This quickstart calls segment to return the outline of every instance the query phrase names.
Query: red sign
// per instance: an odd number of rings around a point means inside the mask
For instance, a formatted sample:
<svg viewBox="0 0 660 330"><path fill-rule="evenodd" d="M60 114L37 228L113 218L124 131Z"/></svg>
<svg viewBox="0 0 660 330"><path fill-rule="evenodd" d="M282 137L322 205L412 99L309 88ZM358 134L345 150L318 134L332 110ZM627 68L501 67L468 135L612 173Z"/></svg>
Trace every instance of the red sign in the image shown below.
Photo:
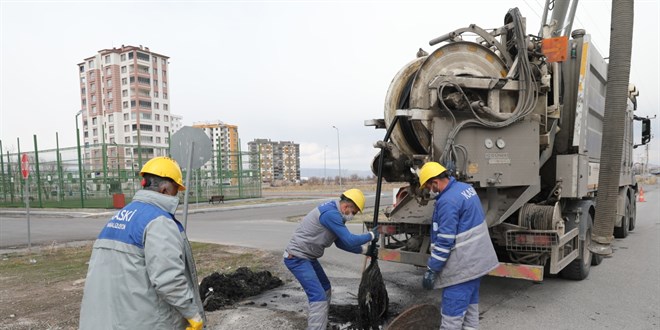
<svg viewBox="0 0 660 330"><path fill-rule="evenodd" d="M24 179L27 179L29 176L29 164L28 155L25 153L23 153L21 159L21 172Z"/></svg>

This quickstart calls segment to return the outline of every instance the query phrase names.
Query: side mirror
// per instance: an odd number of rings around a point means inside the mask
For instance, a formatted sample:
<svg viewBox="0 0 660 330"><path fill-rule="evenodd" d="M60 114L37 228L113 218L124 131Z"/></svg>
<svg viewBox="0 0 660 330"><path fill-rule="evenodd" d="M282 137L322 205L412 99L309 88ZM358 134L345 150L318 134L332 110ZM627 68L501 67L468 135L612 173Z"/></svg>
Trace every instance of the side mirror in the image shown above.
<svg viewBox="0 0 660 330"><path fill-rule="evenodd" d="M651 139L651 118L646 118L635 116L634 115L634 120L638 120L642 122L642 127L641 138L642 140L640 144L635 144L632 148L637 148L638 146L645 145L649 143Z"/></svg>
<svg viewBox="0 0 660 330"><path fill-rule="evenodd" d="M642 145L644 145L650 142L651 136L651 122L649 118L645 118L643 119L642 120L642 133L641 131L642 139Z"/></svg>

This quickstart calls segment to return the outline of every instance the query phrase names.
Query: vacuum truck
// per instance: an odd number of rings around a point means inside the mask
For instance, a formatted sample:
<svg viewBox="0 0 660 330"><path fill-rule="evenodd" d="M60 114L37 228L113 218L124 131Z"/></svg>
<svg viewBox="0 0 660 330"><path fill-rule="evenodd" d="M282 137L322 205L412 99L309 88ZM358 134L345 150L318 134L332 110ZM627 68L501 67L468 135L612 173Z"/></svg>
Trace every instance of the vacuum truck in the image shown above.
<svg viewBox="0 0 660 330"><path fill-rule="evenodd" d="M421 266L427 266L434 199L419 185L417 172L427 161L437 161L447 168L457 180L471 184L480 198L491 238L501 264L491 275L539 281L547 274L558 274L569 279L581 280L587 277L591 266L601 263L602 256L589 251L593 230L602 161L607 157L600 149L610 132L603 132L608 72L608 63L594 46L590 35L583 30L570 31L577 1L550 1L546 6L538 36L526 33L526 21L517 8L507 11L502 27L486 30L474 24L450 32L430 41L431 46L439 46L429 53L422 50L394 76L386 95L384 118L365 121L365 125L387 130L386 139L375 144L381 151L374 159L372 170L388 182L404 182L408 184L396 192L394 205L386 210L386 218L378 222L383 231L378 256L382 260ZM618 195L608 201L616 206L616 221L612 235L624 239L635 227L637 186L633 175L633 122L642 120L641 145L649 142L651 134L649 119L636 116L638 90L634 85L628 85L625 113L625 121L618 123L622 130L620 172L605 174L619 177ZM369 230L374 222L365 222Z"/></svg>

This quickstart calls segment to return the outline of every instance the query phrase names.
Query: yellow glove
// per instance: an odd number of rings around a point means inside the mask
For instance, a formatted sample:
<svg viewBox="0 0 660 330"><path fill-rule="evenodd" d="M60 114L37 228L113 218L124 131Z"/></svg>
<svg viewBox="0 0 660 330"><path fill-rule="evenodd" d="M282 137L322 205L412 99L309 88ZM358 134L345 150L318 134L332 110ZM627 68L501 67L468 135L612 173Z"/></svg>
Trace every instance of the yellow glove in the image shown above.
<svg viewBox="0 0 660 330"><path fill-rule="evenodd" d="M185 330L202 330L203 328L203 321L199 315L199 313L192 318L186 320L189 322L189 326L185 328L187 329Z"/></svg>

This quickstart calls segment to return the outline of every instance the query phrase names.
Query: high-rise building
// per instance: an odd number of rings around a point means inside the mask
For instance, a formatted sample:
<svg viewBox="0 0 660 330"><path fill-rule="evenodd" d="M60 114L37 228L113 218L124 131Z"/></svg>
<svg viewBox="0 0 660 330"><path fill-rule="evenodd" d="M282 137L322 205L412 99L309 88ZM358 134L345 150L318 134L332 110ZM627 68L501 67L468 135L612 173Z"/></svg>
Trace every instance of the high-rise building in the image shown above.
<svg viewBox="0 0 660 330"><path fill-rule="evenodd" d="M202 169L214 177L220 177L224 183L237 184L236 182L231 182L231 177L236 178L236 175L228 175L238 171L239 162L238 158L239 152L239 143L238 126L227 124L219 120L211 122L197 122L193 123L192 127L198 128L202 129L212 142L213 157L201 167Z"/></svg>
<svg viewBox="0 0 660 330"><path fill-rule="evenodd" d="M123 46L119 48L103 49L78 64L80 84L82 123L85 165L94 172L103 166L104 162L109 166L126 169L139 169L149 158L166 155L173 122L180 124L181 117L170 113L168 63L169 57L150 51L148 47Z"/></svg>
<svg viewBox="0 0 660 330"><path fill-rule="evenodd" d="M289 182L296 182L300 180L300 156L299 145L291 141L286 141L274 142L269 139L256 139L248 143L248 148L252 158L259 158L251 160L250 164L259 164L261 171L262 182L273 182L279 180Z"/></svg>

